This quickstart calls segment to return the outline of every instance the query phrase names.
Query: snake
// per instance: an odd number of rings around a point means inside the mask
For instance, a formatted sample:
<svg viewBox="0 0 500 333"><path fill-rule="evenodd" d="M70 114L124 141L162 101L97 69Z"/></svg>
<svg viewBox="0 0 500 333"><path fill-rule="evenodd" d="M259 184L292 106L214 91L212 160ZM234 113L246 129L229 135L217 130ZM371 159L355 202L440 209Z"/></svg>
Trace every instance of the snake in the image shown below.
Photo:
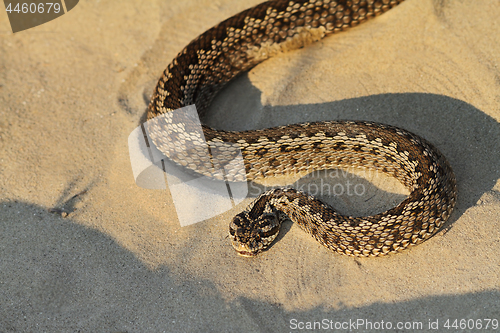
<svg viewBox="0 0 500 333"><path fill-rule="evenodd" d="M397 206L376 215L357 217L340 214L332 207L306 192L289 187L272 188L262 193L247 208L232 219L229 226L231 243L238 255L252 257L270 248L279 233L283 221L290 220L327 248L339 254L361 257L378 256L394 253L423 242L435 234L448 219L456 203L457 192L456 179L450 164L439 150L425 139L404 129L381 123L349 120L339 121L311 122L239 132L214 129L200 122L216 94L235 77L267 59L280 53L304 47L329 35L351 28L400 4L404 0L275 0L262 3L229 18L203 33L187 45L173 60L164 71L152 95L147 112L150 139L158 150L176 164L197 174L234 182L250 181L297 172L355 167L372 169L396 178L408 189L409 195ZM183 116L175 112L194 105L197 114ZM244 167L230 167L235 155L242 156Z"/></svg>

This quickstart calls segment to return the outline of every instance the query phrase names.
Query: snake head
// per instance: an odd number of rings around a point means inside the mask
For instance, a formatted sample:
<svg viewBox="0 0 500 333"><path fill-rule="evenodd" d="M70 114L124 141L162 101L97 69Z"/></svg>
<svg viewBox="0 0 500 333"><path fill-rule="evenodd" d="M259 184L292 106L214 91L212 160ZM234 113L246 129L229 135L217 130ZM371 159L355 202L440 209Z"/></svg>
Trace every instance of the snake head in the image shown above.
<svg viewBox="0 0 500 333"><path fill-rule="evenodd" d="M278 235L281 223L276 213L264 213L256 218L252 218L248 212L242 212L234 217L229 227L229 230L233 246L239 255L249 257L255 256L256 255L269 247L269 246Z"/></svg>

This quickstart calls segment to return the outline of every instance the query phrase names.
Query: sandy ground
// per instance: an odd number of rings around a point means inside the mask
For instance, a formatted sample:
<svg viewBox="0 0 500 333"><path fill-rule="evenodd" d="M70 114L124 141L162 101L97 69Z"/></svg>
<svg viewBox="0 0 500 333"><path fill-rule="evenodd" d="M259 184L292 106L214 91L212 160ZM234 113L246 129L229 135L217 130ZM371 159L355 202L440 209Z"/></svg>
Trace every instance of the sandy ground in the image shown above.
<svg viewBox="0 0 500 333"><path fill-rule="evenodd" d="M411 250L381 258L356 259L331 253L295 226L286 225L283 237L265 254L251 259L236 256L227 237L229 220L251 201L251 197L230 211L196 224L180 228L169 191L140 189L133 180L126 138L139 125L152 90L163 69L191 39L227 17L261 1L257 0L235 2L230 0L142 1L81 1L70 13L38 27L12 35L6 13L0 13L0 332L308 332L306 323L325 320L333 326L351 322L349 328L336 331L387 331L387 321L397 332L428 331L431 322L445 332L446 320L465 319L471 329L481 319L484 328L488 319L500 319L500 124L500 22L500 9L495 1L410 0L378 18L345 33L329 37L309 47L272 58L236 80L217 97L207 121L221 128L238 130L313 120L358 119L378 121L406 128L432 141L448 158L457 176L459 195L457 206L445 231ZM361 215L385 210L403 199L402 187L376 174L360 175L350 171L334 181L361 184L367 189L363 196L325 197L344 213ZM396 329L397 322L422 323L422 329ZM321 180L303 178L304 183Z"/></svg>

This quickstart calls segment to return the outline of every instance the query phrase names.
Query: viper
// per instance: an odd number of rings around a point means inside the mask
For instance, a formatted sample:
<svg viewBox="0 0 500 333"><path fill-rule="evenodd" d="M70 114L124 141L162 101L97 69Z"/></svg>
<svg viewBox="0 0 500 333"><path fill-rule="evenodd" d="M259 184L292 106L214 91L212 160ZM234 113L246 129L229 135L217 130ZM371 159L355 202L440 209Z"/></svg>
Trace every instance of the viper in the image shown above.
<svg viewBox="0 0 500 333"><path fill-rule="evenodd" d="M240 132L219 130L203 125L201 131L195 131L197 119L188 116L180 118L175 111L194 104L201 119L216 94L237 75L248 70L273 55L302 47L326 36L353 27L398 5L402 0L277 0L265 2L231 17L205 32L188 44L169 65L159 80L148 108L150 135L155 146L173 162L196 173L218 179L233 181L255 180L285 174L323 169L361 167L376 170L397 178L410 192L409 196L397 206L382 213L363 217L344 216L312 195L290 188L278 188L266 191L230 222L229 232L233 246L239 255L253 256L268 248L278 234L283 220L290 219L326 247L338 253L354 256L379 256L399 251L428 239L439 230L450 215L455 205L457 193L455 176L447 160L430 142L406 130L388 125L363 121L337 121L306 123ZM231 162L240 153L244 161L244 168L231 167Z"/></svg>

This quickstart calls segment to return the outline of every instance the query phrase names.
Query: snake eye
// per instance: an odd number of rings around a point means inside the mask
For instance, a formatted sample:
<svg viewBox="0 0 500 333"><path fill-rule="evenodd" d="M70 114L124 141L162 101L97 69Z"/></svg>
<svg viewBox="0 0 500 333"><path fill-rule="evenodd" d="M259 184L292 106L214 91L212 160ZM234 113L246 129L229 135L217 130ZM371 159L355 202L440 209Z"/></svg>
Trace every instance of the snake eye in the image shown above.
<svg viewBox="0 0 500 333"><path fill-rule="evenodd" d="M279 225L275 225L269 230L264 232L260 232L260 236L263 238L268 238L268 237L276 235L279 231L280 226Z"/></svg>

